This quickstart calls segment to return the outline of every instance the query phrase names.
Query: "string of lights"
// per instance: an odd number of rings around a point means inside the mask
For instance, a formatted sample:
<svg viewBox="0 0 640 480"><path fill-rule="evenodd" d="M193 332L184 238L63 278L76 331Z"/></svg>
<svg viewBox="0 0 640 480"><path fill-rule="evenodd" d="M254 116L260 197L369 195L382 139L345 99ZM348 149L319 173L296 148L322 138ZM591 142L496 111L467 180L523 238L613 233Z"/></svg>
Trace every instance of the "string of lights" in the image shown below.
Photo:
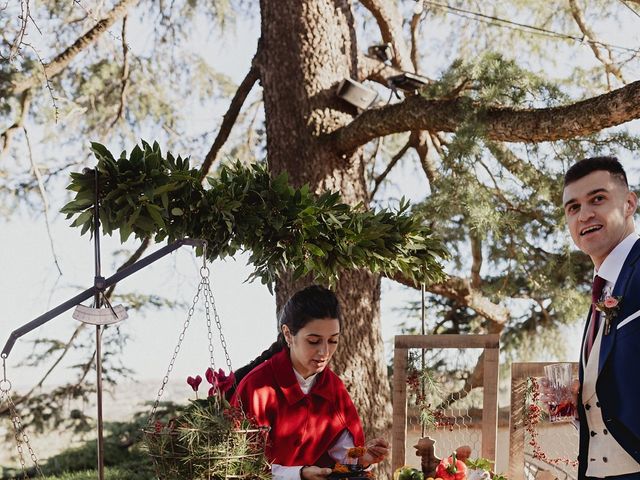
<svg viewBox="0 0 640 480"><path fill-rule="evenodd" d="M514 30L523 31L534 34L556 38L575 41L582 44L585 40L585 38L536 26L513 21L479 12L472 11L428 0L423 0L423 4L446 10L455 15L465 18L486 23L491 25ZM639 50L626 47L605 43L600 41L592 40L592 43L604 47L621 51L635 53ZM620 0L624 4L624 0Z"/></svg>

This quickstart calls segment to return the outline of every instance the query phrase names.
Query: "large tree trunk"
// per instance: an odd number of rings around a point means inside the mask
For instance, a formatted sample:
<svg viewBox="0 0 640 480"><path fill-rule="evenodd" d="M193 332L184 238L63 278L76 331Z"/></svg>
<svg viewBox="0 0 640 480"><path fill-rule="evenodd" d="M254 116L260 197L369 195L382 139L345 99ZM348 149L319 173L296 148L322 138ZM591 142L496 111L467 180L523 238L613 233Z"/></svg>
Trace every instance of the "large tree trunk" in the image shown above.
<svg viewBox="0 0 640 480"><path fill-rule="evenodd" d="M357 77L357 55L354 26L350 3L343 0L261 0L262 28L262 52L258 65L264 91L268 161L273 174L287 170L291 183L298 186L307 183L317 191L329 189L340 192L345 202L354 204L368 199L363 152L359 149L349 155L340 155L321 142L319 137L349 123L358 112L335 96L336 85L346 77ZM339 348L331 365L343 379L360 413L367 436L388 432L390 425L390 393L384 360L379 313L380 279L369 272L343 272L336 288L343 308L343 332ZM281 278L276 288L278 309L301 284L292 282L290 278Z"/></svg>

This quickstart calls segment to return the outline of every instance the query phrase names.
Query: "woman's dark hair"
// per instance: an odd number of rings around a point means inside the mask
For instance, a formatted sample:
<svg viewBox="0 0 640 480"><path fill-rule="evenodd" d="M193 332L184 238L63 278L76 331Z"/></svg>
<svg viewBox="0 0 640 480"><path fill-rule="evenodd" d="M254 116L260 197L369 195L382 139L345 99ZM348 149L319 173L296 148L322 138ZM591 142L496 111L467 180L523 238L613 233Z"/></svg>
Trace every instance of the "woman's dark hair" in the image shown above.
<svg viewBox="0 0 640 480"><path fill-rule="evenodd" d="M276 341L258 357L245 366L235 371L236 385L253 369L287 346L280 328L286 324L292 335L296 335L299 330L312 320L327 318L338 319L341 326L341 315L339 303L336 294L328 289L318 285L312 285L296 292L284 305L279 315L279 332Z"/></svg>

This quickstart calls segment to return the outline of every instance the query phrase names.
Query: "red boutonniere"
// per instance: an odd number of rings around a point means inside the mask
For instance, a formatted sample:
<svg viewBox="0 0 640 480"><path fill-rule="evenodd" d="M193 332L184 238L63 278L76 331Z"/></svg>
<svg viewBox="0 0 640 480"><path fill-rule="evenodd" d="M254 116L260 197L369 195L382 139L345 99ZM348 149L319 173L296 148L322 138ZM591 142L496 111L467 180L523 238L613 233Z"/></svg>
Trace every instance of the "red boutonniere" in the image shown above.
<svg viewBox="0 0 640 480"><path fill-rule="evenodd" d="M604 329L604 334L607 335L610 333L611 323L617 316L622 300L622 296L614 296L606 295L602 301L596 303L595 306L598 311L601 312L604 317L605 326Z"/></svg>

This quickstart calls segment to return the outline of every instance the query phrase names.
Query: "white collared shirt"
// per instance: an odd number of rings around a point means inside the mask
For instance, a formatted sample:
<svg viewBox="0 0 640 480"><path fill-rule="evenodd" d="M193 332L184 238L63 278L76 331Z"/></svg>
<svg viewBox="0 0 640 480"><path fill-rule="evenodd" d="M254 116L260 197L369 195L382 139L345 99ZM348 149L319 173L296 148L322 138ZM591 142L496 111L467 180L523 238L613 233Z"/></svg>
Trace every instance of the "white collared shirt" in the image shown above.
<svg viewBox="0 0 640 480"><path fill-rule="evenodd" d="M305 395L308 394L311 389L315 383L318 373L312 375L305 379L295 368L293 370L296 378L301 389Z"/></svg>
<svg viewBox="0 0 640 480"><path fill-rule="evenodd" d="M354 441L352 436L349 431L345 429L338 438L334 445L328 451L329 456L337 462L346 463L347 453L347 449L354 447ZM271 464L272 476L274 480L300 480L300 470L303 466L284 466L277 464ZM317 378L317 373L312 375L306 379L298 372L294 369L294 373L300 387L304 394L307 395L315 383Z"/></svg>
<svg viewBox="0 0 640 480"><path fill-rule="evenodd" d="M640 472L640 465L634 458L630 456L607 430L603 420L599 402L595 388L598 372L599 355L604 328L604 322L600 322L599 328L587 363L582 358L584 371L583 382L583 401L586 420L590 435L586 476L601 478L609 476ZM611 295L625 261L634 244L639 238L638 234L634 232L628 236L611 251L599 268L594 273L606 280L603 292L604 296ZM590 315L590 322L594 320L594 315Z"/></svg>

